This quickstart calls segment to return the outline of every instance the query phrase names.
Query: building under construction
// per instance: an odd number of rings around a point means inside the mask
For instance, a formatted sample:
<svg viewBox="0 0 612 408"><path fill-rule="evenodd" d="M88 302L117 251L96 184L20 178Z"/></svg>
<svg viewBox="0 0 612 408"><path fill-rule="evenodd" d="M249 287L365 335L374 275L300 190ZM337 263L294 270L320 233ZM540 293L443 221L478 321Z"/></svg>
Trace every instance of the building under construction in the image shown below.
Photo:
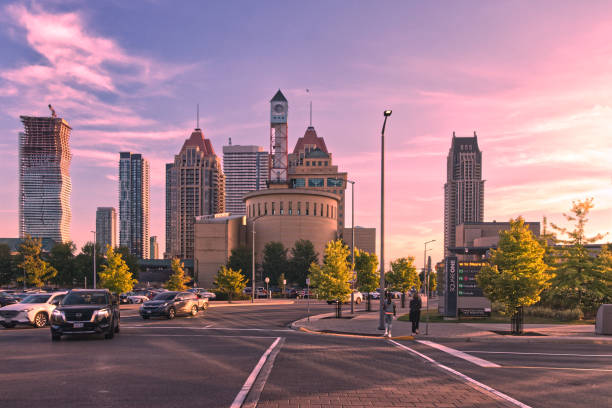
<svg viewBox="0 0 612 408"><path fill-rule="evenodd" d="M71 159L69 140L72 129L64 119L57 117L50 104L52 116L45 117L19 116L24 126L24 132L19 132L19 236L23 239L26 235L42 238L50 238L57 242L70 242L71 207L70 205L71 185L69 170Z"/></svg>

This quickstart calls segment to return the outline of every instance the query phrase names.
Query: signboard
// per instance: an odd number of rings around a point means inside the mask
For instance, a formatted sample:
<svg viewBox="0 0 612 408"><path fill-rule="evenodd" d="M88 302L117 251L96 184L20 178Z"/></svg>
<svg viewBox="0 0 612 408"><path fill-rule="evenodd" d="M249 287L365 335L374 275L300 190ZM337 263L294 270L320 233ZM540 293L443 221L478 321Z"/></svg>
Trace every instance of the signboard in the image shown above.
<svg viewBox="0 0 612 408"><path fill-rule="evenodd" d="M445 285L445 303L444 312L446 317L457 317L458 278L458 266L457 257L446 257L445 274L446 274Z"/></svg>
<svg viewBox="0 0 612 408"><path fill-rule="evenodd" d="M270 282L270 278L269 277L265 277L265 283L269 283Z"/></svg>
<svg viewBox="0 0 612 408"><path fill-rule="evenodd" d="M458 262L458 268L457 272L458 280L458 295L462 297L480 297L484 296L481 288L478 287L476 280L476 275L486 263L482 262L473 262L468 261L464 262Z"/></svg>
<svg viewBox="0 0 612 408"><path fill-rule="evenodd" d="M470 317L486 317L491 315L490 309L482 308L459 308L459 314L463 316Z"/></svg>
<svg viewBox="0 0 612 408"><path fill-rule="evenodd" d="M306 284L309 285L310 285L310 278L306 278Z"/></svg>

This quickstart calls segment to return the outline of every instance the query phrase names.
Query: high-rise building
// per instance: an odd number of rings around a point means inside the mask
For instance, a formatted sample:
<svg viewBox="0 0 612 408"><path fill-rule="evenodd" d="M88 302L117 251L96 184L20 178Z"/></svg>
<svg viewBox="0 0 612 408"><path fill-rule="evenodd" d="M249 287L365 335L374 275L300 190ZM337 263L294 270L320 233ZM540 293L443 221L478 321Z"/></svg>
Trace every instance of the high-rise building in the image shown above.
<svg viewBox="0 0 612 408"><path fill-rule="evenodd" d="M196 128L184 143L182 148L172 164L168 164L166 168L166 197L167 209L166 228L170 227L170 235L166 230L167 236L166 258L193 259L194 249L194 225L195 217L225 212L225 178L222 168L220 159L215 153L210 140L205 139L201 129Z"/></svg>
<svg viewBox="0 0 612 408"><path fill-rule="evenodd" d="M100 248L105 252L107 245L114 249L117 245L117 216L115 208L111 207L98 207L96 213L96 241Z"/></svg>
<svg viewBox="0 0 612 408"><path fill-rule="evenodd" d="M128 152L120 152L119 173L119 210L120 232L120 245L128 247L131 254L143 259L149 258L149 222L150 218L149 211L150 192L149 183L150 178L149 167L149 162L140 154Z"/></svg>
<svg viewBox="0 0 612 408"><path fill-rule="evenodd" d="M342 234L345 218L345 192L347 184L347 172L338 172L338 166L332 164L332 155L327 149L324 139L318 136L313 126L309 126L304 135L298 139L292 154L289 155L289 177L290 187L295 188L303 188L319 190L330 192L340 196L337 218L339 234Z"/></svg>
<svg viewBox="0 0 612 408"><path fill-rule="evenodd" d="M21 239L28 235L41 238L49 238L59 242L65 242L70 241L71 208L70 204L71 182L69 171L71 156L69 140L72 129L64 119L57 117L54 110L49 106L52 112L52 117L19 116L24 126L24 132L19 132L19 235Z"/></svg>
<svg viewBox="0 0 612 408"><path fill-rule="evenodd" d="M482 222L484 217L484 180L482 180L482 154L478 146L476 131L473 137L456 137L453 131L452 143L447 159L447 181L444 187L445 200L444 219L444 252L446 257L449 253L449 248L456 247L456 225L474 222Z"/></svg>
<svg viewBox="0 0 612 408"><path fill-rule="evenodd" d="M286 186L288 182L288 127L287 123L288 113L288 101L279 89L270 102L270 109L271 114L270 119L271 123L270 144L270 153L269 174L268 178L270 185Z"/></svg>
<svg viewBox="0 0 612 408"><path fill-rule="evenodd" d="M158 259L159 257L159 246L157 240L157 236L151 236L150 239L150 259Z"/></svg>
<svg viewBox="0 0 612 408"><path fill-rule="evenodd" d="M268 152L264 151L264 147L248 145L244 146L238 145L231 145L231 141L229 146L223 146L223 168L226 179L225 190L226 196L225 207L225 211L238 215L244 215L246 212L243 196L249 192L266 188L268 176Z"/></svg>

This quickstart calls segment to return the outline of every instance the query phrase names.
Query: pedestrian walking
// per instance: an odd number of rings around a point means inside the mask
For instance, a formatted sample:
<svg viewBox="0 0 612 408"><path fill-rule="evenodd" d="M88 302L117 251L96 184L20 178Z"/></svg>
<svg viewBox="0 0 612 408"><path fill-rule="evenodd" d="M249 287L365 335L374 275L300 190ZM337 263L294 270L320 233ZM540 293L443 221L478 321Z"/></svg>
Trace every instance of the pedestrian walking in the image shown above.
<svg viewBox="0 0 612 408"><path fill-rule="evenodd" d="M393 317L396 316L396 305L392 301L391 294L387 292L386 296L386 300L383 307L384 316L385 332L384 337L391 337L391 332Z"/></svg>
<svg viewBox="0 0 612 408"><path fill-rule="evenodd" d="M410 309L409 314L410 321L412 322L412 334L418 334L419 332L420 311L422 306L422 301L417 290L413 295L409 305Z"/></svg>

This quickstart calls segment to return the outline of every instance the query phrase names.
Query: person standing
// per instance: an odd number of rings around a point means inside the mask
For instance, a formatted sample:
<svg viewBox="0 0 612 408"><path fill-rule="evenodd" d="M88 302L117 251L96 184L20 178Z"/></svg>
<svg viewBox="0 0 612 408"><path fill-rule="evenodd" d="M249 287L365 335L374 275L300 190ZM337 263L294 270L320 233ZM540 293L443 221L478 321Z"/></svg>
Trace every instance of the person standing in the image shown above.
<svg viewBox="0 0 612 408"><path fill-rule="evenodd" d="M409 314L410 321L412 322L412 334L419 334L419 325L422 302L418 291L415 291L409 305L410 309Z"/></svg>
<svg viewBox="0 0 612 408"><path fill-rule="evenodd" d="M385 332L384 337L391 337L391 332L393 317L396 316L396 305L392 301L391 294L387 292L386 296L386 300L383 307L384 316Z"/></svg>

